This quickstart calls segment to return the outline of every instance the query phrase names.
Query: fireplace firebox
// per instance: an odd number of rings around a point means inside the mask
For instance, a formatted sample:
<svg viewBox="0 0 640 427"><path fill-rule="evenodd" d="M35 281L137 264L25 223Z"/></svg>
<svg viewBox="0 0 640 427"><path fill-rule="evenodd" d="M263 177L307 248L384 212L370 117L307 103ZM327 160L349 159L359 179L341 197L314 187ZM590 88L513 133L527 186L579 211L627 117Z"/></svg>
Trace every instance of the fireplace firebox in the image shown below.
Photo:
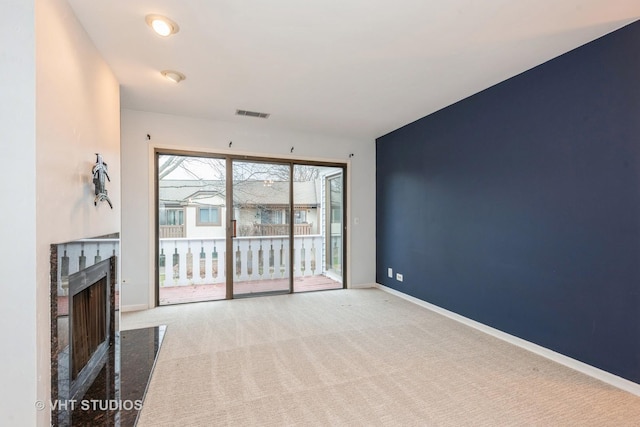
<svg viewBox="0 0 640 427"><path fill-rule="evenodd" d="M104 366L111 336L110 320L110 277L111 271L110 260L106 259L69 276L69 392L70 399L80 399L86 390L87 385L91 384L100 370Z"/></svg>

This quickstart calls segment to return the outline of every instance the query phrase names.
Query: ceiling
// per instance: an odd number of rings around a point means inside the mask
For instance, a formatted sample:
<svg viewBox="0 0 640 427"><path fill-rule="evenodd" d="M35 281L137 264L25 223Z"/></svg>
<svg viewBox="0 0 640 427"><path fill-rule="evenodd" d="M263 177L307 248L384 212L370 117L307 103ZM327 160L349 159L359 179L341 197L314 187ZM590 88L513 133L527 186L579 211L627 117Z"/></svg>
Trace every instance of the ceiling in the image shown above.
<svg viewBox="0 0 640 427"><path fill-rule="evenodd" d="M123 108L306 131L371 140L634 21L640 17L640 0L625 0L263 0L67 0L121 85L121 104ZM144 21L147 14L163 14L178 23L180 31L167 39L154 34ZM177 85L166 80L159 71L170 68L186 74L186 80ZM271 113L267 120L234 115L237 109Z"/></svg>

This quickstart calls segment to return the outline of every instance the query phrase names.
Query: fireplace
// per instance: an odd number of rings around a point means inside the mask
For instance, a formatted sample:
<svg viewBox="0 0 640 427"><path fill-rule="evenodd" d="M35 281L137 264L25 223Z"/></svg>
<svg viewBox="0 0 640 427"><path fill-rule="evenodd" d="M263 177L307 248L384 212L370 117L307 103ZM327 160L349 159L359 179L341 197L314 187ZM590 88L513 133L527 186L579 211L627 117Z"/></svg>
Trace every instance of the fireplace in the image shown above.
<svg viewBox="0 0 640 427"><path fill-rule="evenodd" d="M118 392L115 353L118 323L117 310L118 305L117 260L119 249L119 236L115 234L51 245L50 259L51 311L51 409L52 426L91 425L93 417L97 416L104 422L104 414L96 414L91 411L82 411L79 406L74 408L69 402L91 399L107 400L116 398Z"/></svg>
<svg viewBox="0 0 640 427"><path fill-rule="evenodd" d="M127 410L126 402L142 402L165 331L165 326L124 331L118 332L119 287L116 276L119 247L119 236L115 234L51 245L50 259L51 313L51 427L83 425L119 425L123 427L134 426L139 414L139 406ZM113 402L125 404L122 408L112 406ZM92 407L93 402L99 402L97 410ZM89 403L88 408L82 403Z"/></svg>
<svg viewBox="0 0 640 427"><path fill-rule="evenodd" d="M69 367L69 398L74 399L80 399L88 387L93 381L106 362L106 356L109 348L111 335L111 297L110 293L111 273L111 260L106 259L69 276L69 355L68 359Z"/></svg>

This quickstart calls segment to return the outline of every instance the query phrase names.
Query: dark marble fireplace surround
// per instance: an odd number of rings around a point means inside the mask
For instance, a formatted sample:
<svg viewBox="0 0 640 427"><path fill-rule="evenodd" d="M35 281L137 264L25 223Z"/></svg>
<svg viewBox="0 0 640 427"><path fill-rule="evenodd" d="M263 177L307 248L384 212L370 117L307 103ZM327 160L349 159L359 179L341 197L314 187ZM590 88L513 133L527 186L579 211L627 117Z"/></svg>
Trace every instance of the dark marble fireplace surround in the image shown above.
<svg viewBox="0 0 640 427"><path fill-rule="evenodd" d="M50 245L51 309L51 415L53 426L135 426L147 387L166 329L164 325L148 328L125 331L119 331L119 307L117 269L119 246L119 234L115 234ZM85 369L89 373L82 384L74 384L72 395L69 367L69 277L78 271L95 269L101 262L108 267L108 319L107 324L108 348L102 357L96 358L92 369Z"/></svg>

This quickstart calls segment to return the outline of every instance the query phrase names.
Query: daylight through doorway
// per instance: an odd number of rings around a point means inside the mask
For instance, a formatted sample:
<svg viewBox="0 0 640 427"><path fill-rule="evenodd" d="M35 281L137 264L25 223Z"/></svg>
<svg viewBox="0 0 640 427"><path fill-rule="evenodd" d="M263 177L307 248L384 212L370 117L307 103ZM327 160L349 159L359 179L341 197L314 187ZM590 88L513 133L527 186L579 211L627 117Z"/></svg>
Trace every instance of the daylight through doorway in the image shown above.
<svg viewBox="0 0 640 427"><path fill-rule="evenodd" d="M344 191L344 165L304 164L288 161L185 154L177 152L157 152L156 157L157 183L157 262L156 286L158 305L226 299L268 294L344 288Z"/></svg>

